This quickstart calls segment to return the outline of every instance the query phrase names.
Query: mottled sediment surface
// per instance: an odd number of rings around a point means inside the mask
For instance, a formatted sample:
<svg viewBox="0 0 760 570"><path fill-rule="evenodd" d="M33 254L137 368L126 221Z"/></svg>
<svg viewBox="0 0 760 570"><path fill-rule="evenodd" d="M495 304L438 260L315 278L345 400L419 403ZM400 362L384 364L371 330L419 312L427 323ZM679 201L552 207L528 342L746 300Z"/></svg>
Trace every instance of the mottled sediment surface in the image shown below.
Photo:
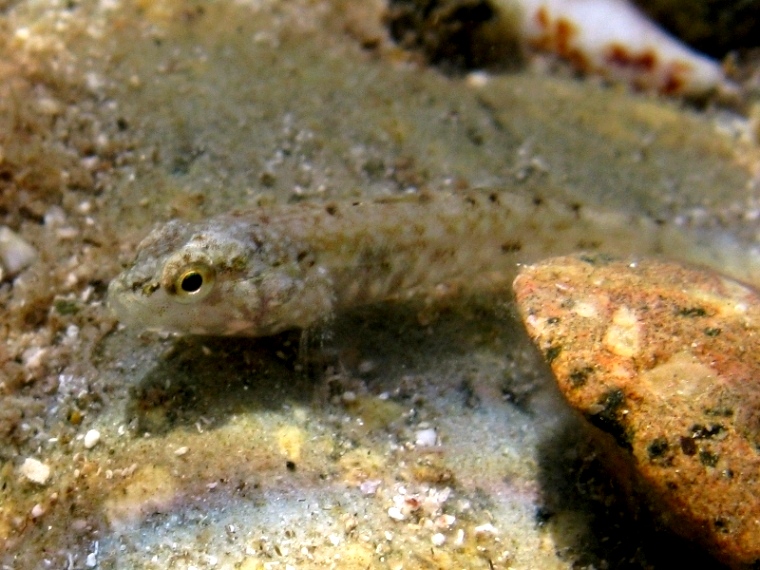
<svg viewBox="0 0 760 570"><path fill-rule="evenodd" d="M670 218L694 219L752 241L758 213L758 153L741 118L582 82L542 77L524 71L488 79L448 77L420 65L385 41L380 4L329 2L166 2L3 3L0 9L0 220L37 248L40 257L30 268L0 286L2 309L0 356L0 532L3 564L14 569L49 567L154 568L459 568L568 568L589 565L660 567L693 556L692 549L627 517L574 416L568 411L516 320L504 288L475 294L438 291L435 298L341 315L317 330L261 340L167 339L120 329L104 307L105 288L151 226L173 217L196 218L245 205L493 184ZM27 470L30 457L51 467L47 479Z"/></svg>

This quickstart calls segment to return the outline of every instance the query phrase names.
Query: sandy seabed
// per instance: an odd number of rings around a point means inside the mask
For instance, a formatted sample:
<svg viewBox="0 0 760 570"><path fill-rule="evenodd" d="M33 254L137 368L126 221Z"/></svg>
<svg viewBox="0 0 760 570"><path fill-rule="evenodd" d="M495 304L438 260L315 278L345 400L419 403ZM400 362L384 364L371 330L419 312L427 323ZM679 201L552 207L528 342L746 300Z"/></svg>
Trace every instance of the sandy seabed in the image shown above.
<svg viewBox="0 0 760 570"><path fill-rule="evenodd" d="M389 45L382 24L382 6L372 2L310 1L110 1L102 2L5 2L0 13L0 220L38 250L36 263L0 286L0 554L4 568L497 568L660 567L695 556L689 546L630 517L598 462L580 421L562 402L544 365L521 330L504 286L485 291L439 291L425 299L358 310L310 331L262 339L167 338L120 328L104 305L107 283L130 260L140 239L154 226L173 217L196 219L235 207L489 185L658 216L699 218L750 241L758 206L758 151L743 136L742 119L606 86L523 71L485 77L447 76Z"/></svg>

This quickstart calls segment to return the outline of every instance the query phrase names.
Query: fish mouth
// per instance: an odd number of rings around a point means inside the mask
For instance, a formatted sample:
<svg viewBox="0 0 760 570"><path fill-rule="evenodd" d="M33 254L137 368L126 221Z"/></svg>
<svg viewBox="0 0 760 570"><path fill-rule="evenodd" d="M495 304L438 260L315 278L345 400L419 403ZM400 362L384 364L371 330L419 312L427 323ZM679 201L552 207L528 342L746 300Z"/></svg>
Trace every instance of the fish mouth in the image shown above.
<svg viewBox="0 0 760 570"><path fill-rule="evenodd" d="M160 329L158 322L164 312L161 307L161 303L156 303L152 298L150 303L146 302L146 298L141 292L141 288L127 282L123 275L112 280L108 287L107 296L107 305L113 315L122 323L130 327L146 329L154 328Z"/></svg>
<svg viewBox="0 0 760 570"><path fill-rule="evenodd" d="M107 293L107 305L112 314L121 322L125 324L134 324L130 318L131 312L128 308L139 303L136 295L128 288L124 284L121 279L117 277L110 282Z"/></svg>

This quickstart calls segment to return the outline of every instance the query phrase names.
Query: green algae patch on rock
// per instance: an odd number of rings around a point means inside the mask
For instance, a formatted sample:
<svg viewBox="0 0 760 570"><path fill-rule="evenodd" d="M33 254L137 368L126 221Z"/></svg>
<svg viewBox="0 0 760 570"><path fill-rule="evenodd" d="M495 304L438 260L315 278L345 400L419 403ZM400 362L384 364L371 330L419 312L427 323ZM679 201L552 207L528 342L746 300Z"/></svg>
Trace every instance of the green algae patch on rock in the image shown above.
<svg viewBox="0 0 760 570"><path fill-rule="evenodd" d="M522 269L514 284L518 307L528 332L549 363L565 399L594 426L616 476L620 476L633 504L642 499L661 522L678 534L697 541L721 561L735 567L749 566L760 560L760 394L760 364L756 356L760 350L760 297L755 291L719 275L673 263L649 260L617 260L595 255L580 255L550 259Z"/></svg>

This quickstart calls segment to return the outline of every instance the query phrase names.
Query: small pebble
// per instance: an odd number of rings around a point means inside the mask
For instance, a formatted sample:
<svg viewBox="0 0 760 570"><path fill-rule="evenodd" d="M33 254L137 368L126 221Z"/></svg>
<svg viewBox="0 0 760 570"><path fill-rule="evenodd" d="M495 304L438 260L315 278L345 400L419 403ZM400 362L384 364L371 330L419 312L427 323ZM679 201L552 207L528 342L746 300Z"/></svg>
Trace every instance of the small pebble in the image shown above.
<svg viewBox="0 0 760 570"><path fill-rule="evenodd" d="M460 528L459 530L458 528L455 534L454 543L456 546L460 546L464 544L465 539L465 535L464 530Z"/></svg>
<svg viewBox="0 0 760 570"><path fill-rule="evenodd" d="M13 277L26 268L36 259L37 255L36 249L8 227L4 226L0 226L0 269L4 277Z"/></svg>
<svg viewBox="0 0 760 570"><path fill-rule="evenodd" d="M91 449L99 442L101 435L99 431L95 429L91 429L85 434L84 439L84 447L87 449Z"/></svg>
<svg viewBox="0 0 760 570"><path fill-rule="evenodd" d="M20 468L21 475L33 482L41 485L45 485L49 478L51 470L49 466L34 458L26 458Z"/></svg>
<svg viewBox="0 0 760 570"><path fill-rule="evenodd" d="M490 523L486 523L481 525L476 526L473 530L476 535L484 535L488 534L493 535L497 534L497 529Z"/></svg>
<svg viewBox="0 0 760 570"><path fill-rule="evenodd" d="M437 441L437 431L433 428L418 430L415 434L415 445L422 447L431 447L436 445Z"/></svg>
<svg viewBox="0 0 760 570"><path fill-rule="evenodd" d="M434 546L441 546L445 543L446 539L445 535L442 533L436 533L431 536L431 541Z"/></svg>
<svg viewBox="0 0 760 570"><path fill-rule="evenodd" d="M389 517L394 520L398 521L402 521L406 519L406 515L402 512L400 508L394 506L389 508L387 512Z"/></svg>
<svg viewBox="0 0 760 570"><path fill-rule="evenodd" d="M357 398L357 396L355 392L351 391L345 391L341 396L341 398L343 402L348 404L356 402Z"/></svg>
<svg viewBox="0 0 760 570"><path fill-rule="evenodd" d="M382 481L378 479L376 480L366 480L361 482L360 486L360 490L363 494L368 495L373 495L376 493L382 482Z"/></svg>
<svg viewBox="0 0 760 570"><path fill-rule="evenodd" d="M478 88L482 88L486 86L491 80L491 76L487 72L481 71L475 71L469 73L465 78L466 83L469 87Z"/></svg>

